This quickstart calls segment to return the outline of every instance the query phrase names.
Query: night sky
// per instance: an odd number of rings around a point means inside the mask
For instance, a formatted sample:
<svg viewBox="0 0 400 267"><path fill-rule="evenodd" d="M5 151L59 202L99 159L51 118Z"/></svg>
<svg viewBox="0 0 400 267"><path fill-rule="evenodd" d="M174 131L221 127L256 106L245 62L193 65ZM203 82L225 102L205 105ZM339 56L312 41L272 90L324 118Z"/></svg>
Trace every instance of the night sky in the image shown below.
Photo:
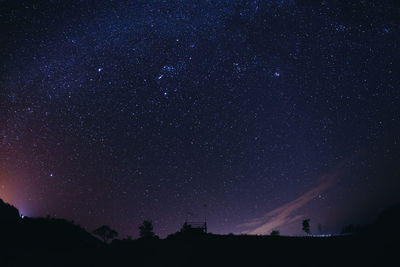
<svg viewBox="0 0 400 267"><path fill-rule="evenodd" d="M0 0L0 198L14 205L26 216L52 216L73 220L90 231L105 223L118 231L121 237L138 235L138 227L144 219L153 220L155 233L163 237L177 231L186 219L197 221L206 219L212 233L235 233L268 234L275 229L286 235L301 235L301 221L309 217L312 233L319 233L318 224L322 225L322 233L337 233L348 223L369 224L383 209L400 201L400 27L400 5L398 1L353 1L259 0L252 1L214 0L144 0L130 1Z"/></svg>

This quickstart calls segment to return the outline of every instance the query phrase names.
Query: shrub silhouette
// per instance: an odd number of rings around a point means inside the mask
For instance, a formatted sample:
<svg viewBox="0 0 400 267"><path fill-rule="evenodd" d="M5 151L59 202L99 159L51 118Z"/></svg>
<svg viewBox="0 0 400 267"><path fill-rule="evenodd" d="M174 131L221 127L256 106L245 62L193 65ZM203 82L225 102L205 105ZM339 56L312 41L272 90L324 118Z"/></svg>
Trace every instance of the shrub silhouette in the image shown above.
<svg viewBox="0 0 400 267"><path fill-rule="evenodd" d="M311 233L310 228L310 219L305 219L304 221L303 219L302 225L302 229L306 234L310 234Z"/></svg>
<svg viewBox="0 0 400 267"><path fill-rule="evenodd" d="M93 231L94 234L98 236L102 239L105 244L106 242L107 244L108 240L116 238L118 235L118 233L114 230L109 227L110 226L104 225L100 227Z"/></svg>
<svg viewBox="0 0 400 267"><path fill-rule="evenodd" d="M140 234L140 238L145 239L150 239L155 237L155 233L153 231L153 225L151 221L144 220L142 225L139 228Z"/></svg>
<svg viewBox="0 0 400 267"><path fill-rule="evenodd" d="M270 236L280 236L280 231L278 230L273 230L270 234Z"/></svg>

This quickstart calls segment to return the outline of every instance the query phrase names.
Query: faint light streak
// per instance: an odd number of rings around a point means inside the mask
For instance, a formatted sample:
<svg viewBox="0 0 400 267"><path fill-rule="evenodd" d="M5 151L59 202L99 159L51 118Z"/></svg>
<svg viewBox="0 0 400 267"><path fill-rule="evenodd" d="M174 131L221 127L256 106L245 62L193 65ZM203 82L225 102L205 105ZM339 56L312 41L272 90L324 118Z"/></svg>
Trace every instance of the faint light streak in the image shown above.
<svg viewBox="0 0 400 267"><path fill-rule="evenodd" d="M294 215L294 213L323 192L334 185L342 171L341 166L334 171L334 172L323 177L323 182L311 189L294 200L283 205L267 213L263 216L252 220L246 223L238 225L238 227L244 227L249 229L244 233L251 234L265 234L270 232L275 229L289 224L302 219L305 215Z"/></svg>

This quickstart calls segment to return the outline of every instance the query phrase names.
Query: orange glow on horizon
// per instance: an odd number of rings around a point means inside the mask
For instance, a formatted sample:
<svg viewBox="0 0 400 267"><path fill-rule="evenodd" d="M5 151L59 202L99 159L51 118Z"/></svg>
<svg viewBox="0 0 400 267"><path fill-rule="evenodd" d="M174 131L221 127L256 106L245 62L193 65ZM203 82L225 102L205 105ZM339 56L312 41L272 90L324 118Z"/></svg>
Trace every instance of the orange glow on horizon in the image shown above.
<svg viewBox="0 0 400 267"><path fill-rule="evenodd" d="M9 186L4 182L6 182L5 178L1 175L0 176L0 198L5 202L11 204L13 204L13 195L11 191Z"/></svg>
<svg viewBox="0 0 400 267"><path fill-rule="evenodd" d="M18 208L19 203L18 192L21 194L23 192L19 192L18 189L20 188L18 184L18 180L19 176L15 173L11 173L3 168L4 169L0 169L0 198L5 202L14 206Z"/></svg>

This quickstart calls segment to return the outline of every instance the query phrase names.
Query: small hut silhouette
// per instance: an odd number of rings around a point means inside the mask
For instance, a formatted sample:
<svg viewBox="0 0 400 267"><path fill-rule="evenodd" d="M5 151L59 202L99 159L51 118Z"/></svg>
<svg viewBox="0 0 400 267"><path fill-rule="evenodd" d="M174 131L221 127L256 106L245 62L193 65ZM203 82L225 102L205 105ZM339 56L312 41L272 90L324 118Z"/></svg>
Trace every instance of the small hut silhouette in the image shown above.
<svg viewBox="0 0 400 267"><path fill-rule="evenodd" d="M181 233L183 233L191 235L196 235L207 234L207 225L206 212L207 204L205 204L203 205L204 209L204 222L200 221L188 221L188 217L193 215L193 213L191 212L187 212L187 215L184 223L181 229Z"/></svg>
<svg viewBox="0 0 400 267"><path fill-rule="evenodd" d="M207 225L206 221L202 222L191 222L185 221L185 222L182 227L181 232L185 233L194 234L206 234L207 232Z"/></svg>

